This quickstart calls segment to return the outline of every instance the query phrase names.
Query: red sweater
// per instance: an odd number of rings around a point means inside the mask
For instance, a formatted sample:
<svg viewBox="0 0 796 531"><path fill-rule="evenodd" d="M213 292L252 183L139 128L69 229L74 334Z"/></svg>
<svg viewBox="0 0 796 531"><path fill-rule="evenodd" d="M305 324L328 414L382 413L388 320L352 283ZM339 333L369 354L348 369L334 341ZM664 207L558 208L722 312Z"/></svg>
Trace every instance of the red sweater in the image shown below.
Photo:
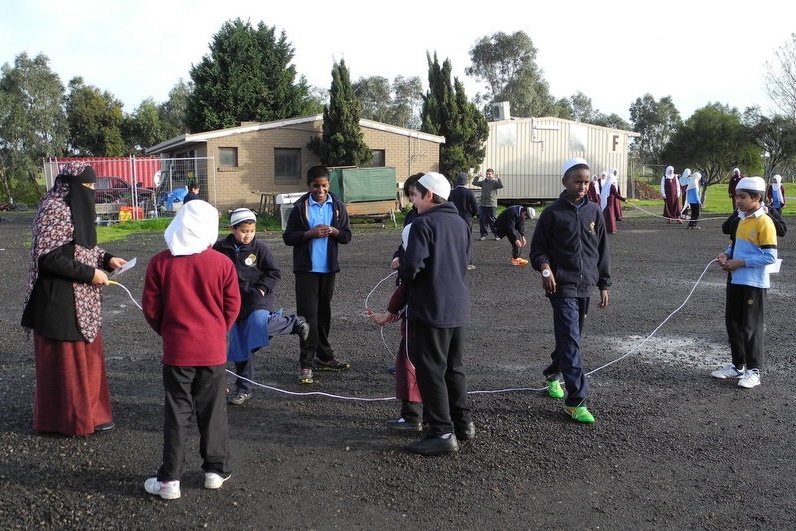
<svg viewBox="0 0 796 531"><path fill-rule="evenodd" d="M226 334L234 323L239 312L241 301L236 271L233 263L224 255L209 248L198 254L183 256L174 256L167 250L155 255L150 261L147 269L142 302L144 316L152 328L162 337L163 345L162 363L174 366L216 366L226 363Z"/></svg>

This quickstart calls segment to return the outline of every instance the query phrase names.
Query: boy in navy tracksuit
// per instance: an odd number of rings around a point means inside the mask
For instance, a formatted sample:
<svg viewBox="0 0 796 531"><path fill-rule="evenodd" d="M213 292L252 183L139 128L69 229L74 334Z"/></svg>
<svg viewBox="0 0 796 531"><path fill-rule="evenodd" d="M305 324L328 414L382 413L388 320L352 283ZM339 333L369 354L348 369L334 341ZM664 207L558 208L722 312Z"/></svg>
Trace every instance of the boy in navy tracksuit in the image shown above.
<svg viewBox="0 0 796 531"><path fill-rule="evenodd" d="M418 214L409 227L405 252L398 271L399 280L407 287L407 336L412 338L411 356L416 367L418 384L423 398L425 418L428 422L427 437L411 444L410 451L425 455L439 455L459 451L458 440L470 440L476 435L467 399L466 380L462 363L465 330L470 318L470 297L467 274L471 244L468 226L460 217L455 206L446 200L450 193L450 184L444 176L438 173L427 173L417 181L411 197Z"/></svg>
<svg viewBox="0 0 796 531"><path fill-rule="evenodd" d="M310 327L303 317L295 315L284 315L275 309L276 299L274 292L281 277L281 272L271 249L262 241L256 239L256 215L248 208L238 208L230 214L230 226L231 234L215 243L213 248L231 259L236 269L241 297L241 309L235 324L230 331L228 353L228 360L234 362L236 374L243 377L236 380L236 390L228 395L227 402L233 405L241 405L251 397L255 368L252 354L270 343L270 338L277 335L298 334L302 339L306 339Z"/></svg>
<svg viewBox="0 0 796 531"><path fill-rule="evenodd" d="M525 230L525 221L526 219L535 217L535 210L531 207L526 207L519 205L512 205L504 210L498 217L495 223L496 235L500 238L507 237L508 240L512 247L512 258L511 263L516 266L523 266L527 265L528 261L520 257L520 249L526 245Z"/></svg>
<svg viewBox="0 0 796 531"><path fill-rule="evenodd" d="M610 261L604 217L600 207L586 198L590 180L590 171L587 162L581 158L573 158L564 163L562 170L564 190L556 202L544 209L538 220L532 239L530 256L532 267L542 273L542 285L553 309L555 344L551 363L543 372L547 380L549 394L555 398L565 397L559 381L563 378L567 394L565 403L567 412L578 422L594 423L594 418L586 406L589 388L582 366L580 338L591 295L596 285L600 292L600 308L608 306L608 288L610 284Z"/></svg>
<svg viewBox="0 0 796 531"><path fill-rule="evenodd" d="M478 214L478 204L472 191L466 187L468 176L466 172L459 172L456 177L456 187L451 190L448 200L456 206L459 214L469 227L471 236L472 236L472 218ZM472 252L471 254L471 261L467 268L474 271L475 267L472 263Z"/></svg>

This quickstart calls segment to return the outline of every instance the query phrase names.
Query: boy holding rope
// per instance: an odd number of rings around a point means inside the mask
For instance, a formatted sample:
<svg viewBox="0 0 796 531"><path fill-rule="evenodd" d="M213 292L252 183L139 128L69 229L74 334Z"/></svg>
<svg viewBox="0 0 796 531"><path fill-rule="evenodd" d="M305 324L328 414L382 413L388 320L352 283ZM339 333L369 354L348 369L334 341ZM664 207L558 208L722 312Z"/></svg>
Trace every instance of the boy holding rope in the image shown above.
<svg viewBox="0 0 796 531"><path fill-rule="evenodd" d="M774 223L766 213L762 203L766 187L765 181L760 177L744 177L738 181L735 191L738 220L731 234L731 240L728 248L717 256L718 265L730 274L726 290L725 321L731 349L732 363L711 373L713 377L721 379L738 379L738 387L750 389L760 385L760 370L763 365L765 324L764 317L764 306L767 290L770 285L768 267L777 261L777 236Z"/></svg>

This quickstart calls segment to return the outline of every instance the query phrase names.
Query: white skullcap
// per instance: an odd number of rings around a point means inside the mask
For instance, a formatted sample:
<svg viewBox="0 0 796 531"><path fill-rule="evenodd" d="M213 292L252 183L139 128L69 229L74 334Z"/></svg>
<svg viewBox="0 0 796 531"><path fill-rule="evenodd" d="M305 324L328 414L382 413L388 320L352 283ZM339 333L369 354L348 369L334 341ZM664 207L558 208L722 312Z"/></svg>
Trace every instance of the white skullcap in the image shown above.
<svg viewBox="0 0 796 531"><path fill-rule="evenodd" d="M417 182L433 193L446 200L448 199L451 189L451 184L445 176L439 173L434 172L430 172L423 175Z"/></svg>
<svg viewBox="0 0 796 531"><path fill-rule="evenodd" d="M253 211L247 208L238 208L231 213L230 218L230 225L234 226L242 222L247 222L256 223L256 216Z"/></svg>
<svg viewBox="0 0 796 531"><path fill-rule="evenodd" d="M525 209L527 217L527 218L532 219L536 218L536 212L534 208L532 207L526 207Z"/></svg>
<svg viewBox="0 0 796 531"><path fill-rule="evenodd" d="M759 177L743 177L738 183L736 190L745 190L761 192L766 192L766 184L763 178Z"/></svg>
<svg viewBox="0 0 796 531"><path fill-rule="evenodd" d="M172 255L179 256L197 254L202 252L215 243L218 238L219 215L215 207L202 200L197 199L184 204L179 210L165 231L164 238Z"/></svg>
<svg viewBox="0 0 796 531"><path fill-rule="evenodd" d="M584 158L576 157L568 160L562 165L562 176L566 175L567 172L574 167L582 165L588 169L588 163Z"/></svg>

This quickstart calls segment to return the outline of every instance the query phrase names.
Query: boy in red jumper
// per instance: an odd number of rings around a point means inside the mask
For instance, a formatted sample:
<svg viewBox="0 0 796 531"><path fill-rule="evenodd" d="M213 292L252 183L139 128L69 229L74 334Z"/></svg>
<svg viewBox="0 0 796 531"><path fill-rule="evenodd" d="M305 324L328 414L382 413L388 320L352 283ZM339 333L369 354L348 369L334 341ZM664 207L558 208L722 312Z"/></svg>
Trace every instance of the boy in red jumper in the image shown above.
<svg viewBox="0 0 796 531"><path fill-rule="evenodd" d="M205 488L218 489L230 477L229 458L230 454L225 399L226 334L234 323L240 310L241 298L234 264L225 256L211 248L218 238L219 212L208 203L198 199L183 205L163 234L169 249L154 256L147 267L143 296L143 312L148 323L163 338L163 378L165 391L163 460L156 476L146 480L144 487L147 492L165 499L175 499L181 496L179 483L185 459L185 441L188 435L192 415L195 410L200 437L200 449L205 475Z"/></svg>

